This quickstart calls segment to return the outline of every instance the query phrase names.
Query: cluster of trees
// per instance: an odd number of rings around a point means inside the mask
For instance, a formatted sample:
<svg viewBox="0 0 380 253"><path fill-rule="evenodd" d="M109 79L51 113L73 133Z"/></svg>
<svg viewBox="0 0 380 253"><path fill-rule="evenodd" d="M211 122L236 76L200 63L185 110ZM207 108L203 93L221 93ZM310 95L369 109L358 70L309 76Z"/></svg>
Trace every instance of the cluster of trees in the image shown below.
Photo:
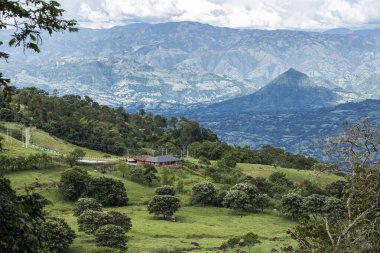
<svg viewBox="0 0 380 253"><path fill-rule="evenodd" d="M253 150L247 146L241 147L234 147L222 142L215 142L205 141L203 142L195 142L190 145L191 154L197 158L206 158L210 160L220 160L231 167L233 167L238 163L243 163L260 164L280 166L282 167L300 169L311 169L313 165L318 162L314 159L301 154L293 154L280 148L273 147L269 145L264 145L261 149Z"/></svg>
<svg viewBox="0 0 380 253"><path fill-rule="evenodd" d="M156 188L155 193L156 195L152 198L148 204L147 209L149 213L152 213L156 215L163 215L164 220L168 217L172 217L176 211L180 208L180 199L176 197L175 196L176 192L174 188L172 186L166 185L161 187Z"/></svg>
<svg viewBox="0 0 380 253"><path fill-rule="evenodd" d="M217 137L212 131L201 127L198 122L184 118L175 118L167 119L159 115L154 115L150 113L146 113L142 110L134 114L127 114L123 107L115 108L99 104L87 96L83 98L75 95L67 95L60 97L54 94L50 96L47 92L34 88L16 89L11 102L6 106L8 116L2 118L11 121L17 121L32 125L44 130L51 134L77 145L114 154L125 154L127 150L136 151L143 147L149 147L155 149L160 145L167 145L172 152L179 152L183 145L188 145L195 141L216 141Z"/></svg>
<svg viewBox="0 0 380 253"><path fill-rule="evenodd" d="M33 252L31 253L46 252L59 253L65 251L73 241L76 236L74 232L64 220L60 218L47 215L43 208L50 203L44 197L37 193L22 195L17 195L15 191L10 187L10 180L0 177L0 252Z"/></svg>
<svg viewBox="0 0 380 253"><path fill-rule="evenodd" d="M112 249L118 250L119 252L123 252L127 250L127 238L125 234L127 232L132 228L132 223L130 218L124 214L116 211L102 212L102 205L94 198L80 198L76 203L74 211L74 216L78 216L77 221L79 230L89 235L95 236L96 245L101 248L102 252L107 252L107 247L112 253Z"/></svg>
<svg viewBox="0 0 380 253"><path fill-rule="evenodd" d="M380 171L378 164L380 137L380 130L376 128L368 120L361 120L351 125L346 125L344 135L328 139L327 150L352 172L346 175L347 181L341 192L339 183L328 189L336 197L326 197L319 195L311 195L305 198L295 194L284 196L282 202L285 211L292 215L300 218L300 222L293 230L289 230L289 234L298 242L298 251L303 252L331 252L335 253L346 252L380 252Z"/></svg>
<svg viewBox="0 0 380 253"><path fill-rule="evenodd" d="M127 205L128 201L127 192L125 187L122 181L107 177L99 177L93 178L84 170L74 168L66 171L62 173L59 184L59 191L62 196L66 199L71 201L75 201L82 197L88 197L96 199L100 203L104 206L123 206Z"/></svg>
<svg viewBox="0 0 380 253"><path fill-rule="evenodd" d="M52 159L49 155L45 154L31 154L33 155L25 156L21 156L13 157L2 155L0 155L0 172L9 172L25 170L40 169L44 169L49 168L52 164L53 163Z"/></svg>
<svg viewBox="0 0 380 253"><path fill-rule="evenodd" d="M159 176L157 176L157 170L153 165L147 164L142 167L138 166L130 166L129 169L125 163L123 165L118 166L119 171L123 171L125 176L126 177L132 181L145 185L151 186L158 185L160 180ZM125 166L127 169L125 173L124 171Z"/></svg>
<svg viewBox="0 0 380 253"><path fill-rule="evenodd" d="M271 207L271 202L269 196L265 194L261 194L255 186L251 184L247 183L239 183L230 188L228 191L222 190L218 191L215 186L210 182L206 181L195 184L192 189L192 204L213 205L219 207L225 207L234 209L238 210L251 211L262 211L266 208Z"/></svg>

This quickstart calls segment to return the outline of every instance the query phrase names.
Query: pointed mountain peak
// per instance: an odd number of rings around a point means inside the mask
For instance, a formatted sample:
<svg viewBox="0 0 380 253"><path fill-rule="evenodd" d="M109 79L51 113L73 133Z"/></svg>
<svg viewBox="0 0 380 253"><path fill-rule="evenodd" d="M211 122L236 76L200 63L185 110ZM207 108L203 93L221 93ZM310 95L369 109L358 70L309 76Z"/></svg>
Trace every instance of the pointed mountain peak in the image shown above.
<svg viewBox="0 0 380 253"><path fill-rule="evenodd" d="M299 86L312 86L312 83L307 75L293 68L291 68L285 72L281 74L267 85L267 86L278 85L283 85L290 86L288 85Z"/></svg>

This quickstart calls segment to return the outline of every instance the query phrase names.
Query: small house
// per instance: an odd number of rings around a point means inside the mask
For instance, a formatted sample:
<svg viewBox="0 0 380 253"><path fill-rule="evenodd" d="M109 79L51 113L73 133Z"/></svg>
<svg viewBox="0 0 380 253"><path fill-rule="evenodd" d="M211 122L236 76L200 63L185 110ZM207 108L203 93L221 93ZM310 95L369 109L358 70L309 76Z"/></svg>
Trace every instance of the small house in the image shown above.
<svg viewBox="0 0 380 253"><path fill-rule="evenodd" d="M151 164L157 166L177 166L181 165L182 161L181 159L174 157L170 155L157 156L141 155L143 156L138 156L134 157L135 162L136 160L136 165L140 165Z"/></svg>

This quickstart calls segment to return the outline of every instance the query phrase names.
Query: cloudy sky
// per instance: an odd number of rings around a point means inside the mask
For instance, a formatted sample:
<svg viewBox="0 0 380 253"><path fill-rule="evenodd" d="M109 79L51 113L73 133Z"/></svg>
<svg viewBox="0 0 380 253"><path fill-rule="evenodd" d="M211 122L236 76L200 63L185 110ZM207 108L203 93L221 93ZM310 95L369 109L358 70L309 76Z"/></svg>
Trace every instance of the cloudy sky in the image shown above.
<svg viewBox="0 0 380 253"><path fill-rule="evenodd" d="M275 29L281 28L302 29L325 29L343 27L380 27L380 0L58 0L67 11L67 16L79 20L82 27L103 28L135 22L147 22L152 23L174 21L196 21L213 25L238 28L252 28Z"/></svg>

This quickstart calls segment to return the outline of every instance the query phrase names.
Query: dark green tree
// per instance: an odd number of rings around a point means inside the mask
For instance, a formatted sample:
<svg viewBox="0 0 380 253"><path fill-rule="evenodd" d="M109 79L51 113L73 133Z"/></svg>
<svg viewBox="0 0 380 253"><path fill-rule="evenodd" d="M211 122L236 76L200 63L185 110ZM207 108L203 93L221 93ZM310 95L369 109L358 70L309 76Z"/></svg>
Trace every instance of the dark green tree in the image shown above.
<svg viewBox="0 0 380 253"><path fill-rule="evenodd" d="M153 197L153 198L148 204L147 208L149 213L152 213L156 215L163 215L164 218L171 216L180 208L180 201L177 197L169 195L157 195Z"/></svg>
<svg viewBox="0 0 380 253"><path fill-rule="evenodd" d="M122 252L125 252L127 249L126 242L127 244L127 238L124 231L120 226L109 224L110 225L105 225L101 227L97 230L95 234L95 238L96 244L97 246L114 248L118 249Z"/></svg>
<svg viewBox="0 0 380 253"><path fill-rule="evenodd" d="M214 202L217 192L215 186L210 182L204 181L206 182L202 182L195 184L192 188L192 201L193 203L202 204L204 205L211 204Z"/></svg>
<svg viewBox="0 0 380 253"><path fill-rule="evenodd" d="M94 198L100 203L104 206L123 206L127 205L128 200L127 193L126 189L122 181L107 177L98 177L100 178L95 178L91 180L89 186L88 185L87 197Z"/></svg>
<svg viewBox="0 0 380 253"><path fill-rule="evenodd" d="M252 208L252 202L250 201L250 197L244 191L240 190L229 190L224 198L223 202L223 206L234 209L248 210Z"/></svg>
<svg viewBox="0 0 380 253"><path fill-rule="evenodd" d="M89 210L98 211L102 211L102 206L96 199L92 198L79 198L75 205L74 212L74 216L79 216L85 211Z"/></svg>
<svg viewBox="0 0 380 253"><path fill-rule="evenodd" d="M306 212L304 208L303 199L303 197L297 194L291 193L284 195L281 200L281 211L287 215L289 215L294 219L298 219L304 216Z"/></svg>
<svg viewBox="0 0 380 253"><path fill-rule="evenodd" d="M87 192L88 186L91 179L90 178L86 171L78 169L72 169L66 171L62 173L59 184L59 191L62 196L66 199L72 201L76 201L79 197L84 196Z"/></svg>
<svg viewBox="0 0 380 253"><path fill-rule="evenodd" d="M72 230L65 220L55 217L50 216L45 218L45 221L43 222L42 229L44 232L43 242L44 248L46 252L53 253L58 253L63 252L69 248L76 236L74 230Z"/></svg>
<svg viewBox="0 0 380 253"><path fill-rule="evenodd" d="M69 164L70 167L72 167L76 164L78 160L82 159L86 154L82 149L77 149L79 148L73 150L73 151L66 155L64 159L67 164Z"/></svg>
<svg viewBox="0 0 380 253"><path fill-rule="evenodd" d="M169 195L174 196L176 193L176 191L173 186L167 185L163 185L165 186L157 187L155 190L155 194L158 195Z"/></svg>
<svg viewBox="0 0 380 253"><path fill-rule="evenodd" d="M246 234L242 237L242 238L244 242L248 247L249 248L249 252L251 252L251 247L252 247L257 244L261 242L257 239L259 238L257 234L250 232Z"/></svg>

